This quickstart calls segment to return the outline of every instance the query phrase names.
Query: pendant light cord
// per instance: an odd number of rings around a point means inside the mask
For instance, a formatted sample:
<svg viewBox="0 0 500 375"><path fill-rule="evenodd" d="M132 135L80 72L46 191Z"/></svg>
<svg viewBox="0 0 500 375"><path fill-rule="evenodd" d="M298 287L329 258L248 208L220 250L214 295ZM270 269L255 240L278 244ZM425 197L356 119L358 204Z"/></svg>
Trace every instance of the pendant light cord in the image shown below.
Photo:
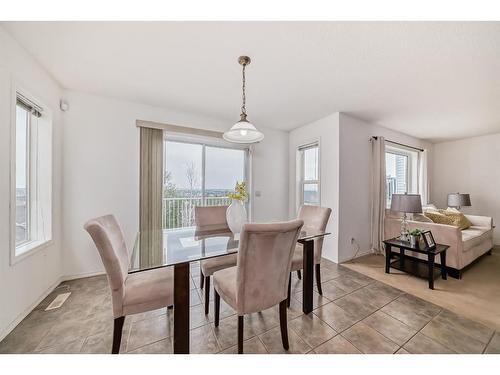
<svg viewBox="0 0 500 375"><path fill-rule="evenodd" d="M243 64L242 73L242 106L241 108L242 114L246 115L246 91L245 83L246 85L245 72L246 64Z"/></svg>

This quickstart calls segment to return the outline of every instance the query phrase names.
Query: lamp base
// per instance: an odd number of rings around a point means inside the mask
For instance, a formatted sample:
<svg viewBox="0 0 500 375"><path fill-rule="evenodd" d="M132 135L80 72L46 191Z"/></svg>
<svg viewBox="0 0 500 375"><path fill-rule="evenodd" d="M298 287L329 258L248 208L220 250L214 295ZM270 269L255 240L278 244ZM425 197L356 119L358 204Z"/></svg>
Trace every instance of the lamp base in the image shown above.
<svg viewBox="0 0 500 375"><path fill-rule="evenodd" d="M400 235L399 239L403 241L409 241L409 232L407 218L406 213L404 213L402 219L401 224Z"/></svg>

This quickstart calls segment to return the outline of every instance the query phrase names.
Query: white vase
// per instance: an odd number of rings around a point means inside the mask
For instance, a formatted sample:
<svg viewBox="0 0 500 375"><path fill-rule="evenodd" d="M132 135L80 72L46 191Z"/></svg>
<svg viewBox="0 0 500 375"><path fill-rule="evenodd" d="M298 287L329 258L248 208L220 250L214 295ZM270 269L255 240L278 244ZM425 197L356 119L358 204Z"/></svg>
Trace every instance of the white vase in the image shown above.
<svg viewBox="0 0 500 375"><path fill-rule="evenodd" d="M242 201L236 200L232 200L231 205L227 208L226 215L226 219L229 227L232 232L236 234L241 232L242 225L247 222L247 215L245 207Z"/></svg>

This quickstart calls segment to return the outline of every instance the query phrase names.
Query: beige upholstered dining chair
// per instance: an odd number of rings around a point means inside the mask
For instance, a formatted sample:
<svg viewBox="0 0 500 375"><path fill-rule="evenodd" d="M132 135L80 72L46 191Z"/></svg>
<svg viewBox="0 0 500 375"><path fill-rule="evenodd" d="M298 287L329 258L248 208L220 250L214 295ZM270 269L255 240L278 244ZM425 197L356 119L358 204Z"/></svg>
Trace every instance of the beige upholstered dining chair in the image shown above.
<svg viewBox="0 0 500 375"><path fill-rule="evenodd" d="M303 224L301 219L287 222L266 224L244 224L241 232L236 266L217 271L213 274L215 294L214 298L215 318L215 327L219 326L220 297L238 313L238 354L243 353L243 319L245 314L259 312L279 304L279 311L282 342L285 350L289 349L287 326L287 293L292 259L298 237Z"/></svg>
<svg viewBox="0 0 500 375"><path fill-rule="evenodd" d="M299 210L298 219L304 220L304 228L308 228L325 231L331 212L331 208L307 205L302 205ZM321 280L321 268L320 264L322 255L323 237L315 239L314 248L314 258L316 281L319 294L322 295ZM293 257L291 271L297 271L300 279L300 271L303 267L303 249L301 244L297 244ZM287 302L290 304L290 295Z"/></svg>
<svg viewBox="0 0 500 375"><path fill-rule="evenodd" d="M122 231L114 215L106 215L88 221L84 226L85 230L90 234L98 250L105 268L112 296L114 323L112 354L119 354L122 332L125 316L158 309L167 306L173 305L173 273L171 268L161 268L132 274L128 274L129 262L129 256Z"/></svg>
<svg viewBox="0 0 500 375"><path fill-rule="evenodd" d="M200 288L205 290L205 314L209 314L210 288L210 278L216 271L237 265L236 264L237 254L231 254L205 260L200 262ZM205 207L195 207L195 223L198 228L208 228L215 231L225 230L230 231L226 219L226 211L228 206L207 206Z"/></svg>

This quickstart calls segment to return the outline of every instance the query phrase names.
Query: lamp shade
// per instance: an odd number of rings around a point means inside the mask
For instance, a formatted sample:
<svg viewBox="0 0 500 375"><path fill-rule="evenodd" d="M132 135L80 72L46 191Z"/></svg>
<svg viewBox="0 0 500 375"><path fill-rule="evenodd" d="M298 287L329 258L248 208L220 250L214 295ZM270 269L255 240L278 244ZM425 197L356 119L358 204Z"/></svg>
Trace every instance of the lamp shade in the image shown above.
<svg viewBox="0 0 500 375"><path fill-rule="evenodd" d="M450 207L454 207L471 206L470 196L469 194L451 193L447 195L447 205Z"/></svg>
<svg viewBox="0 0 500 375"><path fill-rule="evenodd" d="M264 139L264 134L256 129L254 125L247 121L242 119L234 125L227 131L223 134L223 138L228 142L237 143L247 144L259 142Z"/></svg>
<svg viewBox="0 0 500 375"><path fill-rule="evenodd" d="M422 213L421 196L418 194L393 194L391 201L391 211L407 213Z"/></svg>

